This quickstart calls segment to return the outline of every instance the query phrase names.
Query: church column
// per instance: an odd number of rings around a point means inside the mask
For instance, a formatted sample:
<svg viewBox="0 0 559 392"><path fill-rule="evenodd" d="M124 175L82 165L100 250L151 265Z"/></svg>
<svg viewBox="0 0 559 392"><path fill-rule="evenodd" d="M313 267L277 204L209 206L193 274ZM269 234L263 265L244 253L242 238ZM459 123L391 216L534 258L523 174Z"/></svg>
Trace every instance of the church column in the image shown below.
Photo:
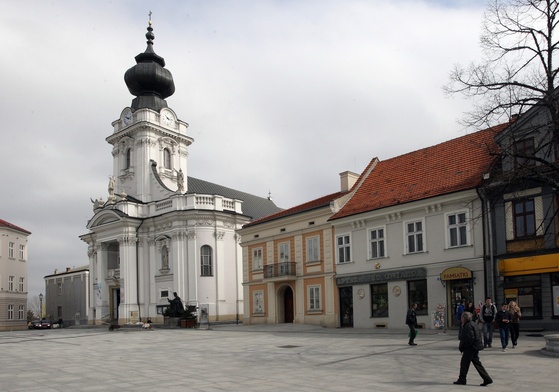
<svg viewBox="0 0 559 392"><path fill-rule="evenodd" d="M187 257L188 259L186 242L187 236L186 230L172 234L172 253L174 260L174 285L176 293L184 300L189 300L189 296L187 290Z"/></svg>
<svg viewBox="0 0 559 392"><path fill-rule="evenodd" d="M147 241L148 251L149 257L147 261L148 265L147 267L150 272L147 276L149 280L149 304L150 308L149 313L145 316L156 316L156 312L151 310L151 304L156 304L159 298L159 294L156 289L155 276L161 274L161 256L158 250L158 245L154 238L148 238Z"/></svg>
<svg viewBox="0 0 559 392"><path fill-rule="evenodd" d="M214 266L215 270L214 273L216 277L216 305L215 314L219 320L219 315L227 313L227 295L228 287L226 287L226 274L227 272L225 263L226 259L224 249L224 242L223 240L226 232L218 230L215 233L215 259ZM229 274L233 271L229 270Z"/></svg>
<svg viewBox="0 0 559 392"><path fill-rule="evenodd" d="M121 300L119 308L119 323L135 322L139 322L139 315L137 291L137 275L136 244L137 238L130 236L119 238L119 245L121 269L121 283L120 288Z"/></svg>
<svg viewBox="0 0 559 392"><path fill-rule="evenodd" d="M106 243L97 243L95 246L96 260L95 277L91 280L97 286L94 286L96 293L92 296L95 303L95 309L94 316L95 320L109 322L110 310L109 306L110 300L109 284L107 282L108 260L108 247Z"/></svg>
<svg viewBox="0 0 559 392"><path fill-rule="evenodd" d="M97 266L97 247L94 242L88 245L88 254L90 274L90 280L91 288L87 287L89 292L92 287L93 295L89 297L89 301L88 305L89 309L88 316L88 321L93 324L95 324L96 312L95 312L97 304L96 303L96 294L98 293L97 280L98 275Z"/></svg>
<svg viewBox="0 0 559 392"><path fill-rule="evenodd" d="M237 317L242 317L244 310L244 297L250 304L250 298L243 295L243 284L242 286L243 278L243 250L241 246L242 237L238 234L234 234L234 237L237 244L236 248L237 248L235 260L236 266L236 277L235 281L236 299L236 311ZM248 252L248 246L247 249Z"/></svg>
<svg viewBox="0 0 559 392"><path fill-rule="evenodd" d="M148 239L144 236L140 236L138 239L139 248L138 259L138 280L139 284L138 289L138 297L140 309L139 317L145 320L149 315L148 309L150 305L150 300L149 296L150 290L149 284L150 276L148 244Z"/></svg>
<svg viewBox="0 0 559 392"><path fill-rule="evenodd" d="M185 262L186 268L186 289L188 294L187 299L190 301L198 301L198 293L197 286L198 278L200 271L199 262L197 257L198 249L197 250L196 231L192 230L187 232L188 241L187 242L187 249Z"/></svg>

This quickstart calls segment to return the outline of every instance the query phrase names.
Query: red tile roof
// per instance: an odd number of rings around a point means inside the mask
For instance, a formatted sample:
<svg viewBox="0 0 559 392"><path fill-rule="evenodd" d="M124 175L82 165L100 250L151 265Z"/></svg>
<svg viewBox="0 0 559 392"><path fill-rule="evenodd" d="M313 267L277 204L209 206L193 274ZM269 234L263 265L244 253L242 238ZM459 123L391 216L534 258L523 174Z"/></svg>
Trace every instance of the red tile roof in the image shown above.
<svg viewBox="0 0 559 392"><path fill-rule="evenodd" d="M0 219L0 227L5 227L13 229L30 235L31 233L31 232L12 224L4 220Z"/></svg>
<svg viewBox="0 0 559 392"><path fill-rule="evenodd" d="M497 126L470 134L433 146L412 152L380 162L374 167L368 176L364 178L362 183L353 196L330 220L337 219L365 212L469 189L475 188L482 180L484 173L488 172L495 158L491 153L497 151L497 146L494 141L494 136L505 128L507 124Z"/></svg>
<svg viewBox="0 0 559 392"><path fill-rule="evenodd" d="M260 219L250 222L244 225L243 228L250 227L259 224L282 218L288 216L293 215L304 212L323 207L330 205L330 202L346 194L348 192L337 192L332 194L324 196L288 209L283 210L274 214L269 215Z"/></svg>

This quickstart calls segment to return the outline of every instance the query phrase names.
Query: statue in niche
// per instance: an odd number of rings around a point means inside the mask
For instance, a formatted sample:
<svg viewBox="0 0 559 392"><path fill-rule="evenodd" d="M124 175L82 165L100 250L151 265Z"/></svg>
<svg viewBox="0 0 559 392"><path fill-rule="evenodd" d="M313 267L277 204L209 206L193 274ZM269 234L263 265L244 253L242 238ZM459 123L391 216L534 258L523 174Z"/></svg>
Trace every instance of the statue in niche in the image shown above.
<svg viewBox="0 0 559 392"><path fill-rule="evenodd" d="M170 317L181 317L184 312L184 307L182 301L175 291L173 294L174 298L172 299L173 300L169 299L168 300L170 304Z"/></svg>
<svg viewBox="0 0 559 392"><path fill-rule="evenodd" d="M162 249L162 263L161 263L163 271L164 270L168 270L169 268L169 252L167 247L165 245Z"/></svg>

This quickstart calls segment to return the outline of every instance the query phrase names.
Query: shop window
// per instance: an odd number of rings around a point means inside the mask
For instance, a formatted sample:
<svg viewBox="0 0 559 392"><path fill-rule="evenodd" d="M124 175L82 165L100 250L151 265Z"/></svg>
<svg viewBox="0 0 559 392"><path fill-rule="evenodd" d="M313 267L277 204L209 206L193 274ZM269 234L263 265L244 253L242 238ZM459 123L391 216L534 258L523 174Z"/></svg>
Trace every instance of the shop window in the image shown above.
<svg viewBox="0 0 559 392"><path fill-rule="evenodd" d="M552 295L553 303L553 316L555 317L559 317L559 273L555 273L551 274Z"/></svg>
<svg viewBox="0 0 559 392"><path fill-rule="evenodd" d="M371 284L372 313L372 317L389 317L388 304L388 283L382 283L380 284Z"/></svg>
<svg viewBox="0 0 559 392"><path fill-rule="evenodd" d="M521 309L522 315L522 319L542 319L542 302L541 281L539 275L530 275L526 276L505 277L504 288L505 302L515 301Z"/></svg>
<svg viewBox="0 0 559 392"><path fill-rule="evenodd" d="M422 279L424 280L410 281L408 283L408 308L410 308L413 303L417 303L416 315L428 315L428 306L427 279Z"/></svg>

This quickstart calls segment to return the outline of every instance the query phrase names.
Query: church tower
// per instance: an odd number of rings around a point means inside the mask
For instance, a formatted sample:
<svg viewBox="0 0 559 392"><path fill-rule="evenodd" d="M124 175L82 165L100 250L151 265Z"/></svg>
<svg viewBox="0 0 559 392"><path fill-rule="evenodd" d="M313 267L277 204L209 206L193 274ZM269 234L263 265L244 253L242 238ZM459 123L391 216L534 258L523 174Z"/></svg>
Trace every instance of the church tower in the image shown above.
<svg viewBox="0 0 559 392"><path fill-rule="evenodd" d="M113 175L109 185L117 195L126 194L143 202L149 202L162 199L165 195L164 187L180 193L187 191L186 184L188 147L194 140L185 133L188 127L186 122L179 120L174 111L169 108L165 99L174 94L175 88L171 72L165 68L165 60L156 54L153 48L154 34L150 17L147 35L147 49L135 57L136 65L126 71L124 79L131 94L135 96L130 107L124 108L119 119L113 122L114 133L105 140L113 146ZM156 171L164 186L149 179L152 170ZM109 192L109 202L114 202L117 197Z"/></svg>
<svg viewBox="0 0 559 392"><path fill-rule="evenodd" d="M148 28L146 50L135 57L136 65L126 71L124 81L134 98L130 106L123 109L118 119L112 123L113 133L105 139L112 147L113 170L108 182L108 199L93 200L93 216L87 223L88 233L79 237L88 244L91 287L89 309L89 322L93 324L134 323L150 318L154 323L162 323L174 292L185 305L199 306L210 321L237 321L243 314L242 251L236 231L252 219L257 219L280 210L271 200L187 176L188 147L194 142L187 134L188 123L179 120L165 100L175 92L172 74L165 68L165 60L156 54L153 48L154 36L150 17Z"/></svg>

